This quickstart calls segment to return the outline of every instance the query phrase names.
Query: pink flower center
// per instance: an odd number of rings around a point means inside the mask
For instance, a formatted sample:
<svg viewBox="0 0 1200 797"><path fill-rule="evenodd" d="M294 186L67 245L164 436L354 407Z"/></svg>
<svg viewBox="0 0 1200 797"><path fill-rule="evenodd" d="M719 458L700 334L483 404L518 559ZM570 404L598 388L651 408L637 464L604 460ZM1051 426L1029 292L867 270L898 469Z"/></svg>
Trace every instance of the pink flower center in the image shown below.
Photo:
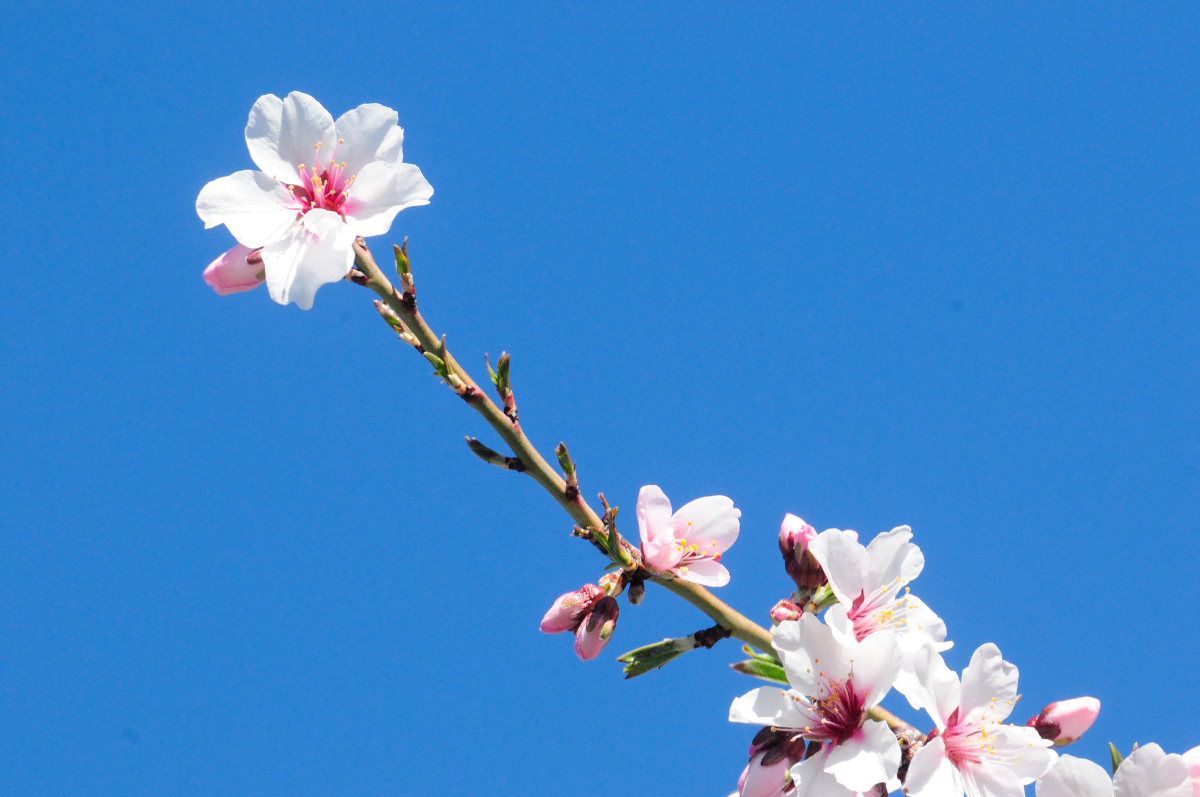
<svg viewBox="0 0 1200 797"><path fill-rule="evenodd" d="M337 213L345 218L344 207L355 176L345 176L345 163L336 163L336 147L330 164L318 172L319 166L315 165L308 170L304 164L299 164L298 169L302 181L301 185L285 184L296 203L296 209L302 215L313 209L323 209ZM317 143L316 148L315 163L320 164L320 149L323 144Z"/></svg>
<svg viewBox="0 0 1200 797"><path fill-rule="evenodd" d="M860 642L873 633L882 630L892 630L903 634L907 629L908 620L907 615L909 610L918 608L916 601L909 595L906 587L903 594L899 594L899 584L877 588L869 595L863 592L856 598L846 614L852 623L856 639Z"/></svg>
<svg viewBox="0 0 1200 797"><path fill-rule="evenodd" d="M852 681L848 678L843 681L832 680L822 675L822 684L819 696L813 699L812 713L817 722L805 733L811 739L838 744L845 742L861 727L865 719L864 696L857 694Z"/></svg>
<svg viewBox="0 0 1200 797"><path fill-rule="evenodd" d="M680 558L676 567L681 572L687 572L689 566L700 560L709 559L713 561L720 561L721 554L718 550L715 542L702 543L690 542L686 536L688 529L691 525L690 521L685 527L675 529L674 547Z"/></svg>

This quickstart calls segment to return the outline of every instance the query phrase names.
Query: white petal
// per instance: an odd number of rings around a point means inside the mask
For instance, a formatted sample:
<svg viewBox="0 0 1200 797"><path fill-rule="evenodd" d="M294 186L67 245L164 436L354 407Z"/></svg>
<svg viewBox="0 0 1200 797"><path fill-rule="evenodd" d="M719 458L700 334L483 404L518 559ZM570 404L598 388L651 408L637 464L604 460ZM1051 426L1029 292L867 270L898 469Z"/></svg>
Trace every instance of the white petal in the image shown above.
<svg viewBox="0 0 1200 797"><path fill-rule="evenodd" d="M208 183L201 191L196 201L196 210L208 229L224 223L239 243L251 248L260 247L279 235L296 217L297 211L286 206L293 198L281 184L260 172L244 170Z"/></svg>
<svg viewBox="0 0 1200 797"><path fill-rule="evenodd" d="M672 512L670 501L657 485L646 485L641 488L638 496L635 513L638 521L641 540L647 542L658 536L669 524Z"/></svg>
<svg viewBox="0 0 1200 797"><path fill-rule="evenodd" d="M1057 763L1036 784L1036 797L1113 797L1113 784L1104 768L1091 761L1061 754Z"/></svg>
<svg viewBox="0 0 1200 797"><path fill-rule="evenodd" d="M337 214L323 210L313 210L304 215L303 223L294 225L282 238L263 247L262 255L266 272L266 279L272 299L283 305L293 301L302 309L311 309L316 291L321 285L341 280L350 270L354 256L352 248L353 235Z"/></svg>
<svg viewBox="0 0 1200 797"><path fill-rule="evenodd" d="M731 705L728 721L785 728L804 729L808 727L808 717L799 707L803 703L793 692L790 696L787 690L769 686L756 689L734 700Z"/></svg>
<svg viewBox="0 0 1200 797"><path fill-rule="evenodd" d="M907 526L901 526L880 534L866 547L870 560L870 567L868 575L868 590L882 585L891 589L894 583L897 587L906 584L917 577L923 569L924 561L923 555L918 547L910 542L912 535L911 529Z"/></svg>
<svg viewBox="0 0 1200 797"><path fill-rule="evenodd" d="M321 171L331 160L336 133L332 116L312 96L299 92L292 92L282 101L272 95L266 95L257 101L251 111L245 134L251 157L263 172L286 183L296 184L300 181L298 167L303 165L311 169L315 164ZM317 143L322 145L318 156Z"/></svg>
<svg viewBox="0 0 1200 797"><path fill-rule="evenodd" d="M847 655L851 663L851 679L857 693L865 698L865 707L869 709L877 705L892 687L895 682L901 666L901 654L896 642L896 635L890 631L881 631L873 634L857 645L846 647Z"/></svg>
<svg viewBox="0 0 1200 797"><path fill-rule="evenodd" d="M895 624L895 629L901 638L900 643L903 648L914 652L922 647L926 639L935 643L935 647L939 652L949 649L954 644L945 642L946 628L944 621L916 596L909 593L900 598L896 603L904 603L904 622Z"/></svg>
<svg viewBox="0 0 1200 797"><path fill-rule="evenodd" d="M345 163L347 174L356 174L371 161L382 161L390 164L402 161L403 130L397 125L398 116L395 110L379 104L371 103L361 105L339 117L335 124L339 144L333 159L340 163Z"/></svg>
<svg viewBox="0 0 1200 797"><path fill-rule="evenodd" d="M830 607L826 612L824 618L825 623L829 626L838 642L844 645L857 643L857 639L852 622L849 618L846 604L838 603Z"/></svg>
<svg viewBox="0 0 1200 797"><path fill-rule="evenodd" d="M962 797L964 790L963 781L956 768L946 755L943 739L939 736L924 745L914 753L907 773L905 785L908 797Z"/></svg>
<svg viewBox="0 0 1200 797"><path fill-rule="evenodd" d="M959 708L961 691L958 675L950 670L932 643L928 643L912 657L913 670L920 687L920 694L910 697L910 701L915 701L929 713L940 730L945 728L950 715Z"/></svg>
<svg viewBox="0 0 1200 797"><path fill-rule="evenodd" d="M418 167L410 164L388 164L381 162L374 162L366 165L356 176L343 209L356 234L366 237L384 234L388 231L396 214L407 207L426 205L433 192L432 186L425 180Z"/></svg>
<svg viewBox="0 0 1200 797"><path fill-rule="evenodd" d="M977 764L965 763L960 770L964 780L968 797L1024 797L1024 789L1018 776L1011 770L1006 768Z"/></svg>
<svg viewBox="0 0 1200 797"><path fill-rule="evenodd" d="M959 714L959 723L983 724L1003 721L1013 709L1017 693L1018 673L1016 666L1003 660L999 650L993 643L985 643L976 650L962 675Z"/></svg>
<svg viewBox="0 0 1200 797"><path fill-rule="evenodd" d="M1187 764L1179 754L1165 754L1159 745L1152 743L1140 747L1128 756L1119 766L1113 779L1114 797L1192 797L1192 785Z"/></svg>
<svg viewBox="0 0 1200 797"><path fill-rule="evenodd" d="M791 770L792 779L797 789L788 797L856 797L855 793L840 784L834 776L824 770L828 749L793 766Z"/></svg>
<svg viewBox="0 0 1200 797"><path fill-rule="evenodd" d="M841 785L855 792L866 792L875 785L895 778L901 761L901 752L897 738L884 722L869 720L850 740L834 746L826 758L825 772L833 774Z"/></svg>
<svg viewBox="0 0 1200 797"><path fill-rule="evenodd" d="M741 511L734 507L732 500L725 496L708 496L691 501L675 512L671 519L676 529L676 535L696 544L706 553L713 551L723 554L736 540L739 532ZM711 543L716 543L713 549Z"/></svg>
<svg viewBox="0 0 1200 797"><path fill-rule="evenodd" d="M730 579L729 571L720 563L710 559L703 559L692 562L686 566L687 570L679 575L681 579L704 586L713 587L721 587L726 585Z"/></svg>
<svg viewBox="0 0 1200 797"><path fill-rule="evenodd" d="M810 613L804 613L798 621L783 621L773 630L773 645L784 668L790 683L799 693L816 698L820 692L823 674L832 680L842 681L850 676L850 663L845 648L835 640L831 630Z"/></svg>
<svg viewBox="0 0 1200 797"><path fill-rule="evenodd" d="M829 580L830 587L841 602L850 605L866 589L870 560L866 550L851 533L834 529L829 529L819 534L810 545L810 550L821 566Z"/></svg>
<svg viewBox="0 0 1200 797"><path fill-rule="evenodd" d="M1032 783L1046 773L1054 764L1058 756L1051 748L1053 743L1042 738L1033 727L994 725L986 728L990 741L983 754L982 765L1006 767L1018 777L1022 784Z"/></svg>

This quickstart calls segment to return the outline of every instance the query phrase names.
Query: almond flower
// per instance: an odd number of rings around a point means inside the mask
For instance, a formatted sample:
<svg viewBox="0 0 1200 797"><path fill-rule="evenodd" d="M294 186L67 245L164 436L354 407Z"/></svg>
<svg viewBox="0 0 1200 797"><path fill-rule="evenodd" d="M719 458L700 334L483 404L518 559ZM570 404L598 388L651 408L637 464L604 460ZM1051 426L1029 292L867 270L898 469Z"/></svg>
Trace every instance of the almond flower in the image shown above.
<svg viewBox="0 0 1200 797"><path fill-rule="evenodd" d="M644 564L656 574L677 578L706 586L723 586L729 582L729 572L720 562L721 555L736 541L739 531L740 510L734 508L732 500L724 496L710 496L693 500L673 513L670 501L658 486L648 485L640 489L636 509Z"/></svg>
<svg viewBox="0 0 1200 797"><path fill-rule="evenodd" d="M809 544L809 549L821 566L839 603L827 609L825 620L839 640L845 643L864 640L874 633L885 630L895 632L902 657L902 667L894 687L907 697L913 708L922 708L915 696L921 692L913 671L913 658L928 640L939 652L951 648L953 643L945 641L946 629L944 622L922 602L910 594L906 585L920 574L925 563L919 547L911 543L912 531L907 525L877 535L866 547L859 543L856 532L831 529L821 533Z"/></svg>
<svg viewBox="0 0 1200 797"><path fill-rule="evenodd" d="M1111 779L1104 769L1093 762L1063 754L1056 765L1036 783L1036 797L1192 797L1193 787L1186 760L1178 754L1166 754L1158 744L1148 744L1140 747L1124 759Z"/></svg>
<svg viewBox="0 0 1200 797"><path fill-rule="evenodd" d="M354 257L352 246L356 236L370 237L387 232L397 211L407 207L427 204L433 190L416 166L402 163L403 134L395 111L378 104L364 104L335 120L313 97L295 91L282 100L273 95L262 95L251 109L245 135L251 158L261 171L244 170L206 184L196 200L196 210L208 229L223 223L243 247L260 249L270 298L283 305L293 301L303 309L310 309L319 286L342 279L349 273Z"/></svg>
<svg viewBox="0 0 1200 797"><path fill-rule="evenodd" d="M1018 669L1003 659L997 647L989 642L976 650L960 681L929 643L915 656L916 672L923 689L922 701L937 726L927 741L912 757L905 784L908 797L1008 797L1024 797L1024 786L1045 774L1058 758L1049 740L1043 739L1035 728L1001 724L1013 710L1017 697Z"/></svg>
<svg viewBox="0 0 1200 797"><path fill-rule="evenodd" d="M850 797L857 792L867 792L880 783L894 784L902 756L897 738L884 722L868 719L868 712L889 692L901 664L895 634L889 631L873 634L860 643L843 644L813 614L806 614L798 621L781 622L773 634L773 645L782 663L791 689L764 686L732 701L730 721L764 725L823 744L821 751L791 768L791 774L797 790L796 797Z"/></svg>

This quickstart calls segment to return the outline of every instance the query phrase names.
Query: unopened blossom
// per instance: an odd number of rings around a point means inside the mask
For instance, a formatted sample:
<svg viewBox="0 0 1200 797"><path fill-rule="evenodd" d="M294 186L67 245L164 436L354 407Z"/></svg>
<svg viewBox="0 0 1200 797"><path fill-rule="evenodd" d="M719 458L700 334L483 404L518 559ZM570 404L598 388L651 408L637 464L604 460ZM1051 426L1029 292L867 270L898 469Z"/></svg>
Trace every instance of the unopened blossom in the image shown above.
<svg viewBox="0 0 1200 797"><path fill-rule="evenodd" d="M793 579L799 591L808 594L826 583L826 577L809 549L811 542L816 539L817 534L814 528L795 515L787 513L781 525L778 541L788 575Z"/></svg>
<svg viewBox="0 0 1200 797"><path fill-rule="evenodd" d="M619 608L617 600L609 595L600 599L575 630L575 652L579 658L586 661L596 658L611 639L618 618Z"/></svg>
<svg viewBox="0 0 1200 797"><path fill-rule="evenodd" d="M1111 779L1105 769L1091 761L1063 754L1051 770L1036 783L1036 797L1193 797L1193 785L1188 766L1183 756L1165 753L1159 745L1151 743L1140 747L1123 760Z"/></svg>
<svg viewBox="0 0 1200 797"><path fill-rule="evenodd" d="M796 763L804 759L807 744L803 737L772 728L763 728L755 736L750 747L750 760L739 781L737 794L741 797L790 797L794 794L795 785L791 778L790 769Z"/></svg>
<svg viewBox="0 0 1200 797"><path fill-rule="evenodd" d="M1092 726L1100 711L1100 700L1090 697L1081 697L1052 703L1046 706L1040 714L1027 720L1027 726L1035 728L1043 738L1049 740L1057 747L1065 746L1079 739Z"/></svg>
<svg viewBox="0 0 1200 797"><path fill-rule="evenodd" d="M349 273L354 257L352 246L356 236L369 237L387 232L396 213L403 208L426 204L434 191L416 166L402 162L403 133L396 112L379 104L364 104L335 120L313 97L294 91L282 100L272 94L260 97L251 110L245 134L250 156L260 171L244 170L208 183L197 197L196 210L208 229L223 223L242 246L260 249L271 299L283 305L293 301L302 309L310 309L319 286L342 279Z"/></svg>
<svg viewBox="0 0 1200 797"><path fill-rule="evenodd" d="M907 585L921 573L925 560L918 546L910 542L913 533L907 525L877 535L867 546L861 545L855 532L832 529L823 532L808 546L824 571L838 603L828 609L824 618L840 641L862 641L878 631L886 630L895 632L902 657L902 668L894 687L906 697L915 709L922 707L914 696L921 692L913 672L913 658L928 640L940 652L953 646L945 641L946 629L944 622L920 600L909 592Z"/></svg>
<svg viewBox="0 0 1200 797"><path fill-rule="evenodd" d="M1193 789L1193 797L1200 797L1200 747L1195 747L1181 755L1189 768L1189 773Z"/></svg>
<svg viewBox="0 0 1200 797"><path fill-rule="evenodd" d="M539 629L544 633L555 634L567 631L574 631L582 622L584 618L604 595L604 591L596 585L586 584L578 590L561 595L554 602L543 618Z"/></svg>
<svg viewBox="0 0 1200 797"><path fill-rule="evenodd" d="M857 792L867 792L878 784L894 782L902 756L896 737L884 722L868 719L868 713L889 691L900 668L900 655L894 632L886 631L871 635L862 642L841 643L829 627L808 613L796 621L783 622L773 630L773 646L785 670L790 688L762 687L734 700L730 710L730 721L764 725L823 744L819 753L792 767L792 777L798 787L797 797L849 797Z"/></svg>
<svg viewBox="0 0 1200 797"><path fill-rule="evenodd" d="M724 496L709 496L691 501L673 513L670 501L658 486L648 485L640 489L636 509L644 565L653 572L664 576L677 578L706 586L723 586L729 582L729 572L720 562L722 554L737 540L741 511L735 508L732 500Z"/></svg>
<svg viewBox="0 0 1200 797"><path fill-rule="evenodd" d="M203 280L219 295L223 296L238 292L247 291L257 287L265 280L264 263L259 249L252 249L241 244L237 244L212 262L203 273Z"/></svg>
<svg viewBox="0 0 1200 797"><path fill-rule="evenodd" d="M1051 744L1030 727L1001 724L1013 710L1017 699L1018 669L1003 659L997 647L989 642L976 650L961 679L948 668L930 643L915 656L916 671L922 688L922 702L937 726L925 744L914 753L904 782L909 797L1001 797L1024 797L1024 786L1045 774L1058 758Z"/></svg>

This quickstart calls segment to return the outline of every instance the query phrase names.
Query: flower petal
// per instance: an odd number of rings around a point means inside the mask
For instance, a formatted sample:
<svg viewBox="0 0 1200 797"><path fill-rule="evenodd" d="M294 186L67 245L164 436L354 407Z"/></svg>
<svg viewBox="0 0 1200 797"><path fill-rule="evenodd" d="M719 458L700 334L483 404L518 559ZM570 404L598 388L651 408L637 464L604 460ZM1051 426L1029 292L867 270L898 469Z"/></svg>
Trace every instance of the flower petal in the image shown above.
<svg viewBox="0 0 1200 797"><path fill-rule="evenodd" d="M867 578L870 565L870 558L864 546L858 543L852 532L830 529L820 533L810 545L809 549L820 564L828 579L831 588L841 603L849 605L867 589Z"/></svg>
<svg viewBox="0 0 1200 797"><path fill-rule="evenodd" d="M962 797L964 790L962 778L957 769L946 755L944 741L940 736L928 742L914 753L907 772L905 787L909 797Z"/></svg>
<svg viewBox="0 0 1200 797"><path fill-rule="evenodd" d="M272 299L283 305L293 301L302 309L311 309L316 291L321 285L341 280L350 270L354 256L352 248L353 234L336 213L318 209L310 211L280 239L263 247L262 255L266 271L266 279Z"/></svg>
<svg viewBox="0 0 1200 797"><path fill-rule="evenodd" d="M694 561L687 565L685 572L681 567L679 577L683 580L709 587L721 587L726 585L730 579L729 571L720 563L711 559L702 559Z"/></svg>
<svg viewBox="0 0 1200 797"><path fill-rule="evenodd" d="M1159 745L1152 743L1140 747L1128 756L1119 766L1113 780L1114 797L1192 797L1192 784L1188 767L1182 756L1175 754L1166 755Z"/></svg>
<svg viewBox="0 0 1200 797"><path fill-rule="evenodd" d="M1012 711L1017 694L1018 670L1016 666L1003 660L999 649L993 643L985 643L976 650L962 675L959 714L959 723L982 724L1003 721Z"/></svg>
<svg viewBox="0 0 1200 797"><path fill-rule="evenodd" d="M1036 784L1036 797L1113 797L1113 784L1104 768L1091 761L1061 754L1057 763Z"/></svg>
<svg viewBox="0 0 1200 797"><path fill-rule="evenodd" d="M774 764L767 766L760 764L764 753L760 753L750 760L744 783L740 790L740 797L782 797L786 778L791 762L787 757L781 758Z"/></svg>
<svg viewBox="0 0 1200 797"><path fill-rule="evenodd" d="M212 262L203 273L203 279L217 294L223 296L256 288L264 282L258 275L263 271L263 262L258 257L253 264L246 259L254 250L241 244L237 244Z"/></svg>
<svg viewBox="0 0 1200 797"><path fill-rule="evenodd" d="M1009 768L1020 780L1022 784L1032 783L1046 773L1056 762L1058 755L1052 749L1052 742L1042 738L1035 728L1022 726L990 726L987 731L991 741L983 751L982 765Z"/></svg>
<svg viewBox="0 0 1200 797"><path fill-rule="evenodd" d="M884 783L896 777L901 760L901 751L896 736L884 722L868 720L850 740L833 746L827 756L824 771L835 776L839 784L855 792L866 792L879 783Z"/></svg>
<svg viewBox="0 0 1200 797"><path fill-rule="evenodd" d="M778 687L769 686L758 688L734 700L730 706L729 721L734 722L770 726L782 728L803 729L808 728L808 716L799 708L803 703L802 698Z"/></svg>
<svg viewBox="0 0 1200 797"><path fill-rule="evenodd" d="M890 631L880 631L871 635L856 645L844 647L851 669L850 677L857 693L865 698L864 705L868 709L878 704L894 685L901 666L901 652L896 643L896 635Z"/></svg>
<svg viewBox="0 0 1200 797"><path fill-rule="evenodd" d="M801 694L814 697L819 695L822 672L832 681L846 680L850 673L850 665L846 653L849 649L836 641L831 630L811 614L806 613L797 621L783 621L773 630L773 645L784 668L790 684Z"/></svg>
<svg viewBox="0 0 1200 797"><path fill-rule="evenodd" d="M639 527L640 536L643 543L658 537L661 532L666 529L670 521L672 512L670 501L659 487L655 485L645 485L639 492L635 511Z"/></svg>
<svg viewBox="0 0 1200 797"><path fill-rule="evenodd" d="M645 564L657 572L665 574L673 571L682 559L682 552L676 542L672 531L669 527L659 532L657 536L650 540L643 542L642 546Z"/></svg>
<svg viewBox="0 0 1200 797"><path fill-rule="evenodd" d="M264 173L285 183L298 184L300 180L298 166L310 167L317 166L320 172L332 159L336 135L333 118L321 104L309 95L299 92L292 92L282 101L273 95L261 96L250 112L245 134L250 156ZM323 145L318 153L317 144Z"/></svg>
<svg viewBox="0 0 1200 797"><path fill-rule="evenodd" d="M708 496L691 501L675 512L671 519L676 531L676 537L686 538L689 542L698 545L704 553L708 553L712 550L718 553L723 553L735 542L739 533L741 511L735 508L732 500L725 496Z"/></svg>
<svg viewBox="0 0 1200 797"><path fill-rule="evenodd" d="M964 780L967 793L973 797L1024 797L1024 790L1018 777L1012 770L1006 768L968 763L964 763L960 770Z"/></svg>
<svg viewBox="0 0 1200 797"><path fill-rule="evenodd" d="M791 770L792 779L796 784L796 790L788 797L861 797L840 784L832 774L826 772L824 767L830 748L827 748L820 753L793 766Z"/></svg>
<svg viewBox="0 0 1200 797"><path fill-rule="evenodd" d="M395 110L376 103L368 103L342 114L335 123L338 145L334 160L346 163L346 174L358 174L369 162L380 161L390 164L399 163L402 159L403 130L398 125L398 116Z"/></svg>
<svg viewBox="0 0 1200 797"><path fill-rule="evenodd" d="M961 692L959 677L946 664L932 643L928 643L913 656L913 664L914 674L921 688L919 693L911 696L905 693L911 702L915 701L930 714L939 730L944 730L951 715L959 708Z"/></svg>
<svg viewBox="0 0 1200 797"><path fill-rule="evenodd" d="M894 583L899 588L917 577L923 569L924 561L923 555L918 547L910 542L912 534L909 526L899 526L888 532L880 533L866 548L871 561L867 579L867 590L880 586L886 586L890 589Z"/></svg>
<svg viewBox="0 0 1200 797"><path fill-rule="evenodd" d="M260 247L277 237L296 217L296 211L286 206L292 202L291 196L282 185L261 172L244 170L210 182L204 186L196 200L197 213L208 229L224 223L239 243L252 248Z"/></svg>
<svg viewBox="0 0 1200 797"><path fill-rule="evenodd" d="M411 164L387 164L380 161L368 164L357 174L343 209L356 234L366 237L383 234L388 231L396 214L404 208L428 204L434 188L424 179L419 168Z"/></svg>

